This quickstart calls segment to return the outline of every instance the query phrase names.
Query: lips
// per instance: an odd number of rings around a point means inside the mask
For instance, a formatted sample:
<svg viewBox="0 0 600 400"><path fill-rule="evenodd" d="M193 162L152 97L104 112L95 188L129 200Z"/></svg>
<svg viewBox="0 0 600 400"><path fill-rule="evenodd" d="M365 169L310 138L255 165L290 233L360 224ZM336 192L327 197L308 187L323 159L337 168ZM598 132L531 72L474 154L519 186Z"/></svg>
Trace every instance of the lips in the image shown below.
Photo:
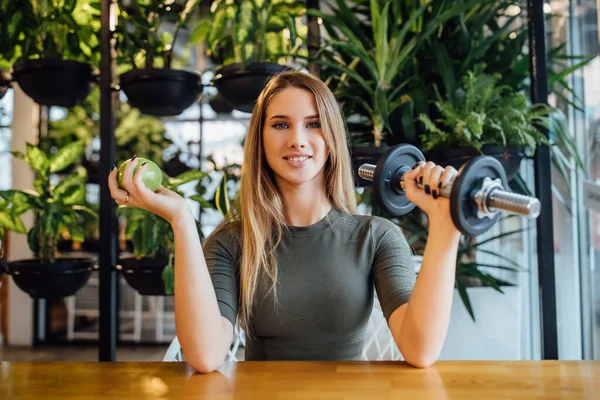
<svg viewBox="0 0 600 400"><path fill-rule="evenodd" d="M293 154L295 155L291 155L285 156L283 158L287 164L295 168L301 168L305 166L307 161L311 158L312 158L312 156L299 154Z"/></svg>
<svg viewBox="0 0 600 400"><path fill-rule="evenodd" d="M293 155L284 156L283 158L288 161L305 161L313 156L301 154L295 154Z"/></svg>

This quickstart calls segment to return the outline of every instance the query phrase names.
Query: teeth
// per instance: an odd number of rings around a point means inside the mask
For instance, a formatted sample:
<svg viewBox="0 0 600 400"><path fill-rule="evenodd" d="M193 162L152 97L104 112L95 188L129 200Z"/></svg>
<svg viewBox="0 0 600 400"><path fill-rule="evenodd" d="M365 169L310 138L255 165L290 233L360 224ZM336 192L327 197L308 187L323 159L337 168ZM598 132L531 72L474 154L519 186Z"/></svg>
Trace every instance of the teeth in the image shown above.
<svg viewBox="0 0 600 400"><path fill-rule="evenodd" d="M288 160L293 161L304 161L308 159L310 157L305 156L303 157L289 157Z"/></svg>

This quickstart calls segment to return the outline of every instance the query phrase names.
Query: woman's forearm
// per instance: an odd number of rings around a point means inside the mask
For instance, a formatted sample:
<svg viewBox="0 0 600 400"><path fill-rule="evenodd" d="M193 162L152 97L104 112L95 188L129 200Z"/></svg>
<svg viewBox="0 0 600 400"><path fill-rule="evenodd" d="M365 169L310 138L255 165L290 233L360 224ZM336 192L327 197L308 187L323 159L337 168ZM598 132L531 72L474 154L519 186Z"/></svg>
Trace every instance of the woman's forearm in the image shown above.
<svg viewBox="0 0 600 400"><path fill-rule="evenodd" d="M199 372L210 372L219 367L224 361L232 340L233 332L230 322L221 316L215 293L202 249L194 218L191 212L187 211L172 222L175 246L174 268L175 274L175 287L174 291L176 331L187 361L191 366Z"/></svg>
<svg viewBox="0 0 600 400"><path fill-rule="evenodd" d="M399 345L406 360L416 366L425 367L435 362L442 348L448 327L454 290L457 251L461 233L453 227L446 224L431 224L420 271L407 306L399 337Z"/></svg>

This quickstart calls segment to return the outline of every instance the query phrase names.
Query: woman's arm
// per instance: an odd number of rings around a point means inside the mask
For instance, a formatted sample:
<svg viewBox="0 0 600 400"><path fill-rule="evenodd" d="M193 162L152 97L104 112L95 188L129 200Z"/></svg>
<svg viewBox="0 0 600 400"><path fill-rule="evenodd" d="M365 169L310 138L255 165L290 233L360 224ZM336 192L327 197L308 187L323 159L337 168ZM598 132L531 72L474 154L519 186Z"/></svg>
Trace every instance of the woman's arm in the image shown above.
<svg viewBox="0 0 600 400"><path fill-rule="evenodd" d="M454 290L457 251L460 234L454 227L449 228L440 224L433 224L430 229L420 271L408 303L395 310L390 317L389 324L392 334L399 349L408 363L414 366L422 368L428 367L436 361L442 348L446 335L449 322Z"/></svg>
<svg viewBox="0 0 600 400"><path fill-rule="evenodd" d="M461 234L454 225L450 213L449 200L438 196L439 188L450 183L459 173L452 167L442 168L430 162L421 162L416 168L406 174L404 178L408 198L420 207L429 216L429 233L420 270L408 302L394 311L390 317L389 324L392 334L399 349L408 363L418 367L424 368L434 363L437 359L444 343L449 322L454 291L457 253ZM416 185L417 180L422 183L425 190L419 189Z"/></svg>
<svg viewBox="0 0 600 400"><path fill-rule="evenodd" d="M172 221L175 244L175 291L174 289L176 331L187 361L196 371L204 373L211 372L220 367L225 359L233 337L233 327L230 321L221 316L214 289L200 242L194 218L188 208Z"/></svg>
<svg viewBox="0 0 600 400"><path fill-rule="evenodd" d="M141 180L146 166L144 162L135 173L133 172L139 160L134 156L123 172L122 184L123 188L119 187L117 179L117 169L114 165L109 175L108 182L112 197L118 204L141 208L160 216L170 223L174 231L175 253L175 309L176 331L187 361L197 372L210 372L218 368L224 361L233 337L233 328L230 321L221 316L214 289L202 249L193 215L185 200L176 193L163 187L154 192L147 188Z"/></svg>

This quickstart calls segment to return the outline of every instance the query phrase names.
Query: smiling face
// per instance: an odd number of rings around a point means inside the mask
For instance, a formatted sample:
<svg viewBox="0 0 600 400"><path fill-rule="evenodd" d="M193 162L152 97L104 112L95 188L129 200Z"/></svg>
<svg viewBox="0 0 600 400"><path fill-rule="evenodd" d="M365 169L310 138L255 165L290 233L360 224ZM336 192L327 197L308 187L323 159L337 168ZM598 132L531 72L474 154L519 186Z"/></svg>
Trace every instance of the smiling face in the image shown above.
<svg viewBox="0 0 600 400"><path fill-rule="evenodd" d="M328 150L322 132L318 109L314 96L310 91L294 87L288 87L273 96L267 107L263 128L263 144L266 160L274 173L277 184L280 189L291 186L296 187L303 185L310 185L317 190L324 190L324 168L328 155Z"/></svg>

